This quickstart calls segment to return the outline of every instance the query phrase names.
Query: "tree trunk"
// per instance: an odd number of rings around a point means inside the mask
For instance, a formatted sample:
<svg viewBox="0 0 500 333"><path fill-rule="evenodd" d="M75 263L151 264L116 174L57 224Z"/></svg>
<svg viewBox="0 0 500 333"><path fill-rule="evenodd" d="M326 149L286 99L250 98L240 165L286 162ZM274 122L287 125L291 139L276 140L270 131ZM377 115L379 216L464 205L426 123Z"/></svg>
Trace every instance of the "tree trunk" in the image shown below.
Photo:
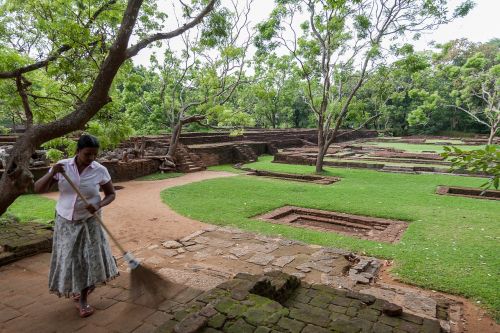
<svg viewBox="0 0 500 333"><path fill-rule="evenodd" d="M180 119L179 121L175 126L171 136L170 142L169 149L167 153L167 158L169 158L172 162L175 155L176 150L178 146L180 136L182 128L182 122Z"/></svg>
<svg viewBox="0 0 500 333"><path fill-rule="evenodd" d="M173 161L173 156L174 158L175 154L179 141L182 129L182 127L186 124L196 122L200 122L200 121L205 119L207 117L203 115L194 115L186 118L180 119L176 125L175 126L172 133L171 138L169 149L167 153L167 158L171 158L169 159Z"/></svg>
<svg viewBox="0 0 500 333"><path fill-rule="evenodd" d="M488 143L486 144L490 145L493 144L493 141L495 137L496 133L498 130L498 124L496 124L492 126L490 130L490 134L488 139Z"/></svg>
<svg viewBox="0 0 500 333"><path fill-rule="evenodd" d="M316 162L316 167L315 172L320 174L323 170L323 161L325 153L325 142L323 126L323 118L321 115L318 120L318 152Z"/></svg>
<svg viewBox="0 0 500 333"><path fill-rule="evenodd" d="M4 173L0 180L0 216L4 213L11 204L15 201L17 197L27 192L29 188L33 183L33 175L29 169L29 160L36 147L34 147L30 139L31 129L18 139L11 153L6 166L4 166Z"/></svg>
<svg viewBox="0 0 500 333"><path fill-rule="evenodd" d="M323 171L324 157L328 148L323 145L323 147L318 147L318 153L316 161L315 172L318 174L322 172Z"/></svg>

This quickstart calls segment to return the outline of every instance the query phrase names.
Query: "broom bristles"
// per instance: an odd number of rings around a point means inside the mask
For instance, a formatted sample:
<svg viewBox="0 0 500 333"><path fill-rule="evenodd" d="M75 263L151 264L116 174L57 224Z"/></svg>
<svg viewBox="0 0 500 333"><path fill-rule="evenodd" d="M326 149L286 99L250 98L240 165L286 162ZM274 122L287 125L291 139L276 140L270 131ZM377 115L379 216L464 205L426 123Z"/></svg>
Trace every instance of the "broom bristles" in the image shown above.
<svg viewBox="0 0 500 333"><path fill-rule="evenodd" d="M177 294L176 284L166 279L158 273L151 269L140 264L137 267L131 270L131 287L130 292L133 299L137 298L145 293L156 305L167 299L171 298Z"/></svg>

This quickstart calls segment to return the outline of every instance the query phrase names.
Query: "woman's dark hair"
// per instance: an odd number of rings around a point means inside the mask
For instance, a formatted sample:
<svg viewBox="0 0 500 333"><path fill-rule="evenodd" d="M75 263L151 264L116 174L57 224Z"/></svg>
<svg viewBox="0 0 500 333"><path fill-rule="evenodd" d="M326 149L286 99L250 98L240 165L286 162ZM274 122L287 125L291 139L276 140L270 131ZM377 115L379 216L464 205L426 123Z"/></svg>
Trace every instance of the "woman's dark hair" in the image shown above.
<svg viewBox="0 0 500 333"><path fill-rule="evenodd" d="M80 137L77 143L77 151L78 151L85 148L99 148L100 146L98 139L91 135L85 134L81 136Z"/></svg>

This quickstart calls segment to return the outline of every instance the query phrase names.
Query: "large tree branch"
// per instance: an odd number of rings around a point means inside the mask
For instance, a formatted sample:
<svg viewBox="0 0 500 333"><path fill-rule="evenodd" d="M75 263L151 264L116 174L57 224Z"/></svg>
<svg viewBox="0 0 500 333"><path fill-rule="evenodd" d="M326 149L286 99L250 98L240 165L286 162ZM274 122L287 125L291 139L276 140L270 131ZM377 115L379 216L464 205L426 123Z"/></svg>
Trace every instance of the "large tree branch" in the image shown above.
<svg viewBox="0 0 500 333"><path fill-rule="evenodd" d="M464 112L473 118L475 121L487 126L489 128L491 128L491 125L477 117L475 114L468 110L459 106L455 105L444 105L448 107L453 107L458 109Z"/></svg>
<svg viewBox="0 0 500 333"><path fill-rule="evenodd" d="M206 16L213 10L216 0L211 0L209 4L192 20L188 22L182 26L172 31L165 33L157 33L146 37L140 41L136 44L128 48L126 54L126 58L130 58L136 55L139 51L156 41L170 39L179 35L190 29L200 23L203 19Z"/></svg>
<svg viewBox="0 0 500 333"><path fill-rule="evenodd" d="M59 58L65 52L72 49L73 47L69 45L62 45L54 52L45 59L29 65L15 69L10 71L0 72L0 79L15 78L23 74L42 68L46 67L49 63ZM84 28L88 28L94 23L98 16L115 4L117 0L110 0L102 5L91 17L88 22L84 26Z"/></svg>
<svg viewBox="0 0 500 333"><path fill-rule="evenodd" d="M381 116L381 113L379 113L373 116L368 119L357 128L352 130L341 133L332 138L332 142L328 142L331 144L332 143L334 139L347 135L351 134L360 130L366 126L367 124Z"/></svg>
<svg viewBox="0 0 500 333"><path fill-rule="evenodd" d="M25 78L20 75L16 77L16 85L19 96L20 95L22 102L23 108L25 113L26 121L26 127L27 129L32 127L33 123L33 114L31 108L29 104L28 96L26 92L26 90L31 84L31 82L27 81Z"/></svg>

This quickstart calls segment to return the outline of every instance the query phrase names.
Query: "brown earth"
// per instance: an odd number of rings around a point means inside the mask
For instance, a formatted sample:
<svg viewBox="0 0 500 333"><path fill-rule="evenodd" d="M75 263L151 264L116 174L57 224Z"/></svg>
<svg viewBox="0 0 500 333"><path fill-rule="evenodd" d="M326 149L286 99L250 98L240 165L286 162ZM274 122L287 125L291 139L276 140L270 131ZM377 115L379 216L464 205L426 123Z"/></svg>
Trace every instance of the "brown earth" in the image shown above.
<svg viewBox="0 0 500 333"><path fill-rule="evenodd" d="M103 219L110 231L126 249L144 248L159 241L169 239L179 239L209 225L177 214L161 201L160 192L167 188L179 186L194 182L215 178L235 176L235 173L223 172L202 171L204 172L188 173L181 177L173 178L157 181L131 181L114 184L123 187L117 194L116 199L110 206L104 208ZM45 194L46 197L57 200L58 196L57 192Z"/></svg>

